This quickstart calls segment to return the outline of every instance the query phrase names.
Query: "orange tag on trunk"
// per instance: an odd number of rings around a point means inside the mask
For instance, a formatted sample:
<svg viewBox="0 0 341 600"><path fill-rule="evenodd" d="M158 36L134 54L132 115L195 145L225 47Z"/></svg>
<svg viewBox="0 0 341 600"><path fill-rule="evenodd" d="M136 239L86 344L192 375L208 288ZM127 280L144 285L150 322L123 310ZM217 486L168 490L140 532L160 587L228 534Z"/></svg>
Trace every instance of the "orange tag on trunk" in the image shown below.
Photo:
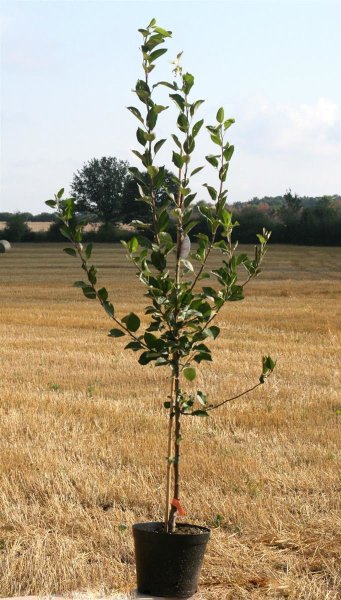
<svg viewBox="0 0 341 600"><path fill-rule="evenodd" d="M175 498L172 499L171 505L176 508L179 516L183 516L186 514L185 511L181 505L179 500Z"/></svg>

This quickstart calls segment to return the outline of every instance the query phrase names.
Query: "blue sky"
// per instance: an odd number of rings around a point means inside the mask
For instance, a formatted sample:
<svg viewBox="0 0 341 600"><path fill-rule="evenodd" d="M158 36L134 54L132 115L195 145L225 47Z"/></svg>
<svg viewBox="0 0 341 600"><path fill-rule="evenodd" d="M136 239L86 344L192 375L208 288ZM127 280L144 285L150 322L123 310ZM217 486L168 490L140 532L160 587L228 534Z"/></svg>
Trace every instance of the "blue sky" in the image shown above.
<svg viewBox="0 0 341 600"><path fill-rule="evenodd" d="M167 45L169 51L159 61L154 73L157 80L171 77L171 61L179 51L183 51L182 66L196 77L192 97L206 99L198 117L203 117L208 125L214 121L217 108L223 104L226 116L236 118L236 123L230 130L229 141L237 147L229 171L229 202L245 201L254 196L283 194L288 187L301 195L341 194L341 3L325 0L171 1L145 2L141 1L79 0L12 0L1 3L1 182L0 211L45 211L44 201L63 185L67 190L74 172L91 158L111 155L138 165L130 149L138 147L135 137L136 120L124 107L137 103L131 89L141 74L139 48L141 39L137 29L146 25L154 16L162 27L173 31L173 37ZM159 137L168 137L174 130L175 107L171 106L160 118ZM203 131L198 142L195 166L205 163L203 156L213 151L208 135ZM213 182L214 169L208 165L206 175L198 175L194 187L199 199L206 197L202 182ZM172 145L170 141L160 153L160 160L170 167ZM167 103L166 91L161 91L160 102Z"/></svg>

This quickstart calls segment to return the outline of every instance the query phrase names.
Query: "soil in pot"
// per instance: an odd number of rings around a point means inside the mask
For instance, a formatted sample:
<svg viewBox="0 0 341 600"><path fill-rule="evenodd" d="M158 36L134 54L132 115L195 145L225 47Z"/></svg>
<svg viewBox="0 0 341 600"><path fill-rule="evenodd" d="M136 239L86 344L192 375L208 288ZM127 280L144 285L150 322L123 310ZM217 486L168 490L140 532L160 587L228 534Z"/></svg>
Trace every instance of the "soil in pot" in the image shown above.
<svg viewBox="0 0 341 600"><path fill-rule="evenodd" d="M187 524L178 524L174 533L170 534L166 532L163 523L155 522L141 523L133 525L133 530L135 549L138 592L157 596L183 598L188 598L197 592L201 568L207 543L210 536L210 530L204 527Z"/></svg>

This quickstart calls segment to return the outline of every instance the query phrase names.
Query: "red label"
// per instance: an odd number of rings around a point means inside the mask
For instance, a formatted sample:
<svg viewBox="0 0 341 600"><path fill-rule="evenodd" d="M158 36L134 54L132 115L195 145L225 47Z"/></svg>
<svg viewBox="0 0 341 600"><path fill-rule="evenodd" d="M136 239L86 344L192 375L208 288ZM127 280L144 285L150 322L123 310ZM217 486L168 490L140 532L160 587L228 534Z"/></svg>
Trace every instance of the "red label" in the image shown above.
<svg viewBox="0 0 341 600"><path fill-rule="evenodd" d="M181 505L179 500L175 498L172 499L171 505L175 507L177 510L179 516L183 516L186 514L184 509Z"/></svg>

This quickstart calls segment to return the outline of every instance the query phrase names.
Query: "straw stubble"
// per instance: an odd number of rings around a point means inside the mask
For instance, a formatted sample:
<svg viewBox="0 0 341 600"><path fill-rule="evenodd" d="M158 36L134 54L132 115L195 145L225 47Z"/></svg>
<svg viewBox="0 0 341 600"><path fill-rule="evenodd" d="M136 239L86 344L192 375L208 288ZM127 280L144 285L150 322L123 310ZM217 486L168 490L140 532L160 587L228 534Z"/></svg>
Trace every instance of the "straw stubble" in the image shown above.
<svg viewBox="0 0 341 600"><path fill-rule="evenodd" d="M0 325L2 342L0 346L0 452L0 596L64 593L71 590L100 590L106 593L127 592L135 587L134 560L130 526L138 520L163 520L167 421L163 405L170 381L166 369L139 366L134 353L124 350L124 338L107 338L110 323L98 304L87 300L70 284L81 276L76 261L62 253L59 245L27 245L18 245L0 259ZM270 354L279 361L274 376L253 394L214 412L209 419L184 419L182 450L183 503L190 521L214 527L202 574L201 596L203 600L283 598L337 600L340 588L340 414L340 332L341 312L340 249L279 247L270 247L261 277L251 284L244 302L229 303L219 316L221 335L214 343L214 362L203 366L196 381L186 385L207 390L209 401L219 401L253 384L259 376L261 354ZM102 283L111 290L118 314L144 311L143 290L119 247L97 246L94 256Z"/></svg>

